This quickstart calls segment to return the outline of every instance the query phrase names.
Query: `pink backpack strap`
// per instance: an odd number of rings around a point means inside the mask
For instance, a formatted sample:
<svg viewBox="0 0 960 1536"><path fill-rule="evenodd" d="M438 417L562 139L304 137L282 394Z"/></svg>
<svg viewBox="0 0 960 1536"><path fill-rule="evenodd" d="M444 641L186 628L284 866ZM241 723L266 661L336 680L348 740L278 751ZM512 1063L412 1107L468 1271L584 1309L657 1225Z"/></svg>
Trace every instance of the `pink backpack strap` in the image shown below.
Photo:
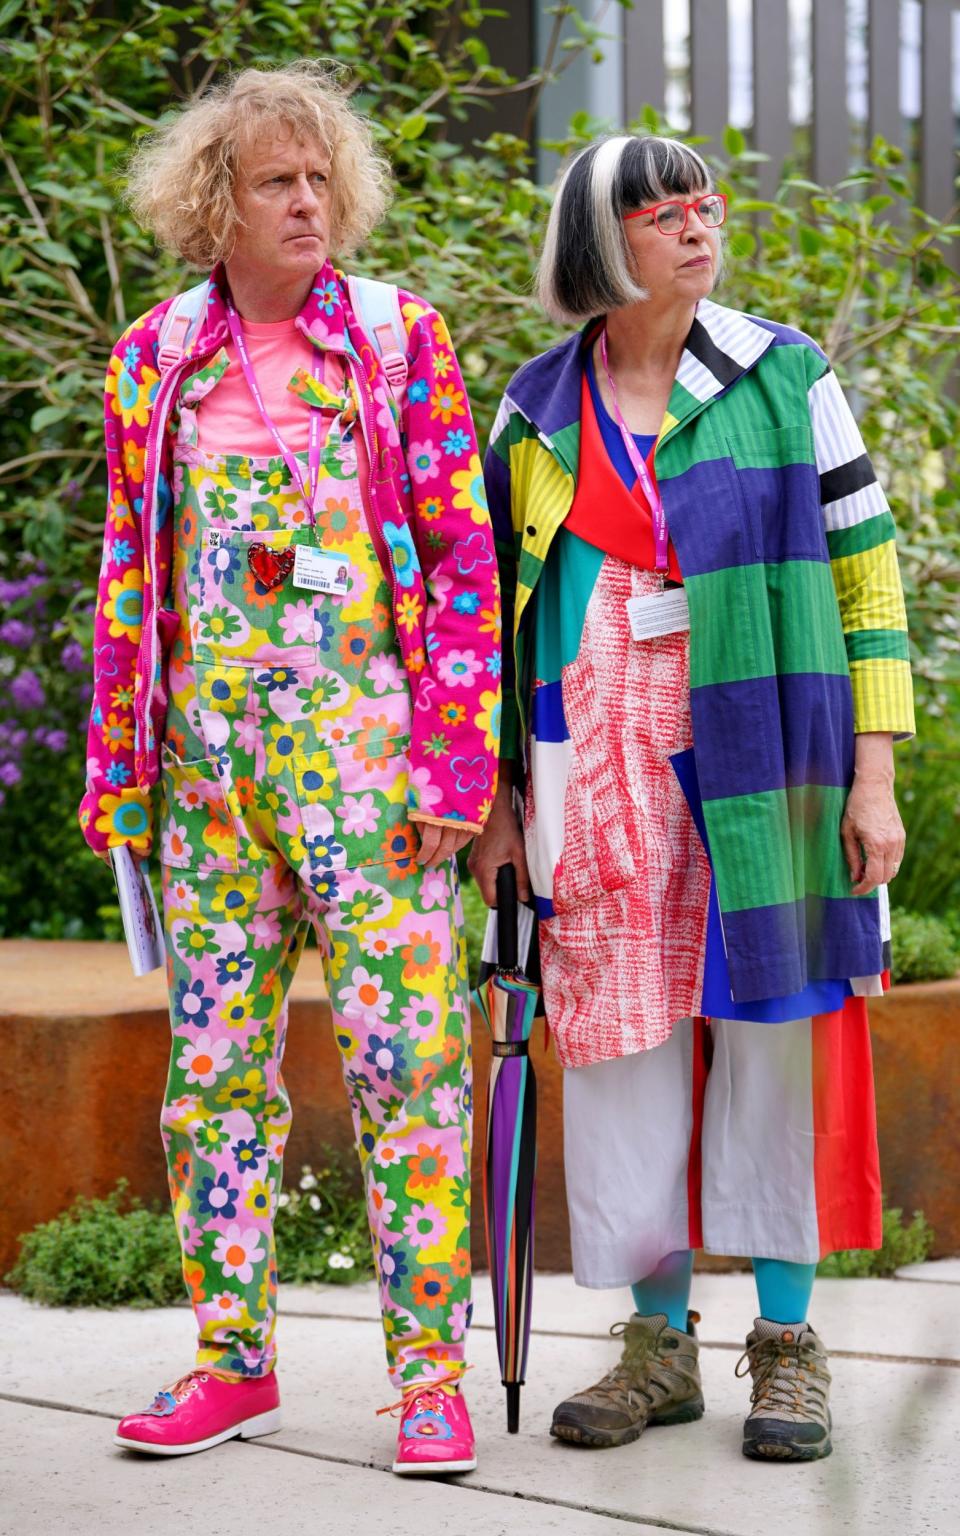
<svg viewBox="0 0 960 1536"><path fill-rule="evenodd" d="M350 275L348 279L348 290L352 308L362 328L375 344L385 374L398 407L403 408L409 372L407 356L407 336L399 301L399 292L396 285Z"/></svg>
<svg viewBox="0 0 960 1536"><path fill-rule="evenodd" d="M164 316L158 338L157 363L162 376L182 359L196 324L205 310L210 281L205 280L194 287L175 296Z"/></svg>

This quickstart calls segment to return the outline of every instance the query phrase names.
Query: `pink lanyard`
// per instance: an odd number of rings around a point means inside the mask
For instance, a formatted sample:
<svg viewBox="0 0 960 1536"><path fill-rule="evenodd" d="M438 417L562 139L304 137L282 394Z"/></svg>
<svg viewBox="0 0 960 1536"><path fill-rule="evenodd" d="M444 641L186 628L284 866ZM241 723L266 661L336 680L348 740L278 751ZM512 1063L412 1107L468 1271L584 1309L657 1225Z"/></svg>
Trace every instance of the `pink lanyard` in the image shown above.
<svg viewBox="0 0 960 1536"><path fill-rule="evenodd" d="M267 408L255 374L246 344L239 316L228 293L226 297L227 318L231 336L237 349L243 374L265 425L269 431L301 494L313 523L315 502L318 486L318 473L320 457L321 410L315 406L311 408L308 454L308 479L304 478L302 466L284 442ZM323 364L319 353L312 363L312 374L318 382Z"/></svg>
<svg viewBox="0 0 960 1536"><path fill-rule="evenodd" d="M606 326L600 336L601 355L614 406L617 420L626 452L649 505L653 521L655 552L655 568L658 573L668 570L668 533L662 501L648 468L625 421L620 408L615 385L609 368L606 338Z"/></svg>

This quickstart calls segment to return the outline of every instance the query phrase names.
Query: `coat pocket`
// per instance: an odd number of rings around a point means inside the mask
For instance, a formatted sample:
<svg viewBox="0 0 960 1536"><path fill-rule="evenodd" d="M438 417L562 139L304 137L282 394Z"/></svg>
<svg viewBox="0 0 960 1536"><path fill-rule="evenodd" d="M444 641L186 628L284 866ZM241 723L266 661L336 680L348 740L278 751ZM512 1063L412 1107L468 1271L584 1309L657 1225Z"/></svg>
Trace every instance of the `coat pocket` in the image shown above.
<svg viewBox="0 0 960 1536"><path fill-rule="evenodd" d="M239 855L237 831L215 763L207 759L183 762L165 746L162 753L160 847L160 862L170 867L182 869L206 869L236 872L239 866Z"/></svg>
<svg viewBox="0 0 960 1536"><path fill-rule="evenodd" d="M345 870L383 864L396 879L410 872L420 841L408 815L409 734L391 734L373 725L353 743L296 758L294 774L302 827L312 862L331 870Z"/></svg>
<svg viewBox="0 0 960 1536"><path fill-rule="evenodd" d="M725 436L725 444L734 464L741 497L743 518L751 552L756 559L788 559L798 532L790 508L807 488L803 483L810 475L817 476L812 431L809 422L798 422L787 426L758 428Z"/></svg>
<svg viewBox="0 0 960 1536"><path fill-rule="evenodd" d="M264 667L279 666L312 667L317 661L317 611L314 593L292 585L296 546L313 544L311 530L227 530L204 528L200 550L195 645L195 656L199 662ZM255 567L257 562L271 574L285 572L278 586L268 587L258 578Z"/></svg>

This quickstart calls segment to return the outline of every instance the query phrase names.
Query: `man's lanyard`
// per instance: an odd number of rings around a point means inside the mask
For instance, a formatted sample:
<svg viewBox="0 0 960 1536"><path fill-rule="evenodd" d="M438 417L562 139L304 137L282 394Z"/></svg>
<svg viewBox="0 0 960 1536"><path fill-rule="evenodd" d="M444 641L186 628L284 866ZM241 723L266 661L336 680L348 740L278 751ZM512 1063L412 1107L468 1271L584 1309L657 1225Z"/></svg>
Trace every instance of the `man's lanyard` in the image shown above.
<svg viewBox="0 0 960 1536"><path fill-rule="evenodd" d="M619 405L616 389L609 366L605 325L600 336L600 347L603 364L612 397L617 421L628 457L650 508L653 523L655 554L655 570L662 573L668 570L668 532L662 501L646 463L626 423Z"/></svg>
<svg viewBox="0 0 960 1536"><path fill-rule="evenodd" d="M304 478L303 467L284 442L268 410L256 377L244 337L241 321L231 297L226 294L227 317L231 336L236 347L244 377L262 418L291 474L294 484L299 488L313 523L321 449L321 409L315 406L311 406L308 454L308 479ZM313 360L311 369L314 379L320 382L323 361L319 354Z"/></svg>

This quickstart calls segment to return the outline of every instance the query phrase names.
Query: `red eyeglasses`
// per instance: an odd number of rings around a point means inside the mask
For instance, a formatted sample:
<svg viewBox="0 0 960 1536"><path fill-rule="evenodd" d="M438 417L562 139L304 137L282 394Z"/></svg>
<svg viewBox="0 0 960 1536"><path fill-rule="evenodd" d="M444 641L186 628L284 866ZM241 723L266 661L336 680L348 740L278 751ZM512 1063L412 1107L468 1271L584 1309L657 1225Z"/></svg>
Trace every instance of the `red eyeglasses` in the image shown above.
<svg viewBox="0 0 960 1536"><path fill-rule="evenodd" d="M672 199L624 215L624 221L647 215L652 215L655 226L662 235L673 236L681 234L687 226L689 209L695 209L702 223L709 228L717 228L725 222L727 208L726 195L713 192L687 203Z"/></svg>

